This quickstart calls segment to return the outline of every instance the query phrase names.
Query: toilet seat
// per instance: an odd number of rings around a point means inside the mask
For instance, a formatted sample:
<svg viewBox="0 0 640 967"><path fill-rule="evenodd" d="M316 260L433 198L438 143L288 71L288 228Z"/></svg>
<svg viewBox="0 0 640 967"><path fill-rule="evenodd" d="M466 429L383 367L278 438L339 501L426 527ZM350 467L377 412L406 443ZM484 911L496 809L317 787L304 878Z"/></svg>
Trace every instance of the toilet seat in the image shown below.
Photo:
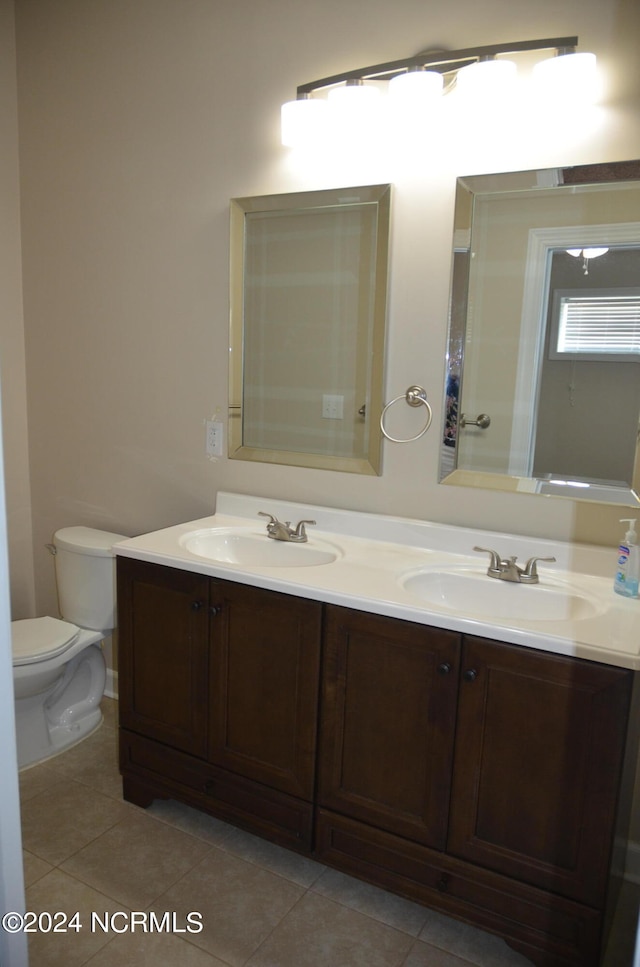
<svg viewBox="0 0 640 967"><path fill-rule="evenodd" d="M24 619L12 622L11 626L12 634L12 648L13 664L18 666L31 664L58 656L69 648L77 639L80 633L80 629L72 623L47 616L38 618Z"/></svg>

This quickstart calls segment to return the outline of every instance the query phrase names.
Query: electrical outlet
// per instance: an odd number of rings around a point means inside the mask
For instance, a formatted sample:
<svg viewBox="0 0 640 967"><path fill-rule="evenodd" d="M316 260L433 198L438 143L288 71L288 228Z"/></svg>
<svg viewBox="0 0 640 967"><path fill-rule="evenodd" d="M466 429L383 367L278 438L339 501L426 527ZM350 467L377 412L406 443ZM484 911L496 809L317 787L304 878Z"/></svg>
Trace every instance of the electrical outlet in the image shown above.
<svg viewBox="0 0 640 967"><path fill-rule="evenodd" d="M322 417L328 419L343 419L344 395L336 395L324 394L322 398Z"/></svg>
<svg viewBox="0 0 640 967"><path fill-rule="evenodd" d="M222 456L223 450L223 423L209 420L206 423L206 434L205 451L208 456Z"/></svg>

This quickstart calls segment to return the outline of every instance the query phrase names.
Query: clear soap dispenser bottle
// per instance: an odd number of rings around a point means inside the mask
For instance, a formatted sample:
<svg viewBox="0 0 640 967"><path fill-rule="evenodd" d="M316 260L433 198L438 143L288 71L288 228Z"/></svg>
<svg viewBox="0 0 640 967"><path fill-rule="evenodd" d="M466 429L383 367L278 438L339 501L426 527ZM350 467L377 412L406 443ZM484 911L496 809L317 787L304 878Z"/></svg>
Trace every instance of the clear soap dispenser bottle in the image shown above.
<svg viewBox="0 0 640 967"><path fill-rule="evenodd" d="M636 519L621 519L620 523L629 523L629 528L619 546L614 584L614 592L627 597L637 598L639 594L640 567L639 550L637 543L637 536L635 528Z"/></svg>

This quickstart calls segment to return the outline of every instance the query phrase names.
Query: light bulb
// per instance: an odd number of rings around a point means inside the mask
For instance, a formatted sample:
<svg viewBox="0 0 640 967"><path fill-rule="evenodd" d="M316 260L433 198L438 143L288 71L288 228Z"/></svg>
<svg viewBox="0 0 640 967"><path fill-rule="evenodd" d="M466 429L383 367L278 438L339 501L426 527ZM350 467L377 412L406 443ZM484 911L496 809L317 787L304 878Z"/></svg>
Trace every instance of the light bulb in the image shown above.
<svg viewBox="0 0 640 967"><path fill-rule="evenodd" d="M456 88L466 97L470 96L477 100L486 96L498 95L503 96L508 95L516 79L517 69L515 62L502 59L489 59L476 62L460 69L457 74L456 81Z"/></svg>
<svg viewBox="0 0 640 967"><path fill-rule="evenodd" d="M605 254L609 251L608 247L590 247L592 248L576 249L567 249L566 252L574 257L582 257L586 259L596 258Z"/></svg>
<svg viewBox="0 0 640 967"><path fill-rule="evenodd" d="M381 100L379 87L357 83L331 89L328 94L329 116L328 120L330 135L339 142L354 142L363 138L370 139L378 126L378 115L377 110Z"/></svg>
<svg viewBox="0 0 640 967"><path fill-rule="evenodd" d="M534 66L532 75L534 85L542 95L549 99L571 101L577 105L592 103L598 100L600 93L600 85L595 54L586 52L571 52L561 54L541 61Z"/></svg>
<svg viewBox="0 0 640 967"><path fill-rule="evenodd" d="M302 147L321 140L325 134L327 118L327 101L306 97L284 103L281 109L281 136L282 144L289 147Z"/></svg>
<svg viewBox="0 0 640 967"><path fill-rule="evenodd" d="M443 76L439 72L424 70L415 70L396 75L389 83L389 98L393 103L419 110L423 106L438 100L443 92Z"/></svg>

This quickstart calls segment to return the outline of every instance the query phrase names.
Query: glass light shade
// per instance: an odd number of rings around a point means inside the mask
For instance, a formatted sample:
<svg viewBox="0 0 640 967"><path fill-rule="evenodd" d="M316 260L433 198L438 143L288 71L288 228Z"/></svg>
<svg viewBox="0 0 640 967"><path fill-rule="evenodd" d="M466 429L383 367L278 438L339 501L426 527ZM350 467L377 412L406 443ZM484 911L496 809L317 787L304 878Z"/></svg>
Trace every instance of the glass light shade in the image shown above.
<svg viewBox="0 0 640 967"><path fill-rule="evenodd" d="M416 70L397 75L389 83L389 98L394 102L399 102L419 108L424 105L439 99L443 90L443 76L439 72L424 70Z"/></svg>
<svg viewBox="0 0 640 967"><path fill-rule="evenodd" d="M462 68L458 71L456 79L456 87L465 97L470 95L477 99L497 93L502 94L508 94L509 90L516 80L517 70L515 62L502 59L491 59L493 60L479 61Z"/></svg>
<svg viewBox="0 0 640 967"><path fill-rule="evenodd" d="M599 80L595 54L586 52L574 52L558 55L541 61L534 66L532 76L535 87L546 97L566 100L575 99L577 103L588 103L597 100L599 95Z"/></svg>
<svg viewBox="0 0 640 967"><path fill-rule="evenodd" d="M326 130L327 112L328 105L325 100L309 98L304 98L284 103L281 109L281 136L282 144L289 147L302 147L322 139Z"/></svg>
<svg viewBox="0 0 640 967"><path fill-rule="evenodd" d="M581 257L588 259L600 257L609 251L609 247L590 247L592 248L576 249L567 249L567 253L576 258Z"/></svg>
<svg viewBox="0 0 640 967"><path fill-rule="evenodd" d="M329 140L339 144L359 144L374 137L379 127L379 109L382 101L379 88L364 84L348 85L331 89L328 94L329 118L328 122Z"/></svg>

